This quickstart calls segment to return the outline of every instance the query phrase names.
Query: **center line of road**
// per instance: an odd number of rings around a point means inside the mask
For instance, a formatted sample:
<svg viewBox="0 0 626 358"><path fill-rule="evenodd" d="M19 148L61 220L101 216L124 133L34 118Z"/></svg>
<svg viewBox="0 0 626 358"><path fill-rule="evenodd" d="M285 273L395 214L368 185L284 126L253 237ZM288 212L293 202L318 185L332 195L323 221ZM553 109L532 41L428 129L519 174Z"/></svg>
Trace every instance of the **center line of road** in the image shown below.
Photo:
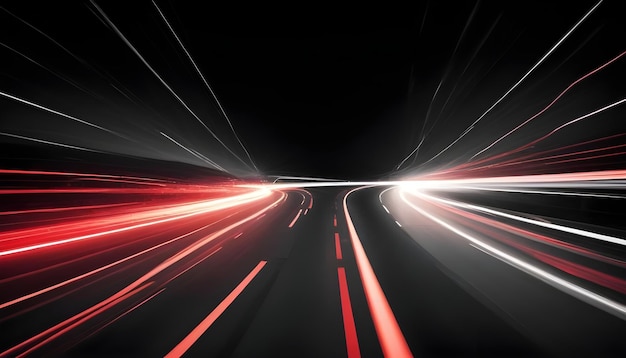
<svg viewBox="0 0 626 358"><path fill-rule="evenodd" d="M350 300L345 269L344 267L338 267L338 276L340 292L340 298L342 309L342 313L348 358L358 358L361 356L353 313Z"/></svg>
<svg viewBox="0 0 626 358"><path fill-rule="evenodd" d="M258 265L254 268L228 296L196 327L175 347L164 357L167 358L181 357L206 331L234 301L261 270L268 261L260 261Z"/></svg>
<svg viewBox="0 0 626 358"><path fill-rule="evenodd" d="M293 227L295 223L298 219L300 216L302 212L302 209L300 209L297 214L292 221L289 226L289 228Z"/></svg>
<svg viewBox="0 0 626 358"><path fill-rule="evenodd" d="M337 260L342 260L342 254L340 242L340 238L338 233L335 233L335 242L336 254Z"/></svg>

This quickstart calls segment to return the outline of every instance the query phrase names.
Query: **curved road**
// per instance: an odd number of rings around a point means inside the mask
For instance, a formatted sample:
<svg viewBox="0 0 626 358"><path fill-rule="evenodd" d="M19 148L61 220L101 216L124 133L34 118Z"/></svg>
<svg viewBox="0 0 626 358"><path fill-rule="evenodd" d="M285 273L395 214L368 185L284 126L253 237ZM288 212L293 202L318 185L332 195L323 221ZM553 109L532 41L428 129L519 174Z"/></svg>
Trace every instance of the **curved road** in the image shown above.
<svg viewBox="0 0 626 358"><path fill-rule="evenodd" d="M626 352L624 303L622 260L620 245L601 255L588 247L586 270L571 257L573 244L553 243L547 248L537 237L555 237L553 230L481 210L483 202L473 207L456 206L454 197L434 199L397 187L373 187L353 188L348 186L237 193L241 201L214 207L210 203L181 205L181 209L104 207L64 226L42 215L28 227L12 227L3 233L0 260L0 356L204 356L260 357L543 356L624 356ZM606 281L591 280L580 272L592 272ZM17 246L9 236L23 238Z"/></svg>

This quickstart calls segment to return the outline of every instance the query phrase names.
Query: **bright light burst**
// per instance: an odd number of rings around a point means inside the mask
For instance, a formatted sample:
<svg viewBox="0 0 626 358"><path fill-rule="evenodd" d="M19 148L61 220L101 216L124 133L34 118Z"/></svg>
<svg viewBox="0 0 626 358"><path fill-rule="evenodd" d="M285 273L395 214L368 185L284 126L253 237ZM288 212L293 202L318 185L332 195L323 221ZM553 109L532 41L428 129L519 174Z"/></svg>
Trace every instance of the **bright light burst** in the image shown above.
<svg viewBox="0 0 626 358"><path fill-rule="evenodd" d="M193 75L182 80L164 70L158 56L149 57L115 17L91 0L87 7L125 51L130 51L135 68L146 71L146 93L156 91L174 120L162 120L157 103L147 104L113 77L98 70L51 35L5 9L0 10L92 75L122 96L129 110L117 121L107 100L19 49L0 42L4 50L78 90L100 106L91 110L8 91L0 88L0 98L19 113L31 113L24 125L2 122L0 137L10 143L30 143L63 152L68 162L11 162L0 169L0 267L0 323L27 316L78 292L87 292L110 278L113 283L81 307L64 312L1 347L0 357L38 354L64 336L70 336L69 347L100 332L143 305L157 300L177 284L185 285L188 274L230 245L237 248L233 262L248 254L251 243L233 244L250 231L264 237L285 237L291 232L323 236L326 232L314 225L298 227L307 220L319 193L334 193L334 205L323 206L325 220L333 218L332 263L337 270L337 284L348 356L360 357L359 320L353 299L361 294L371 331L384 355L410 357L412 341L403 335L408 325L397 317L382 281L394 275L380 274L358 224L370 223L349 202L361 190L374 188L379 201L374 203L391 226L409 237L460 282L475 283L481 271L464 272L451 260L471 252L471 260L500 262L622 320L626 320L626 230L623 209L626 198L626 127L622 118L626 92L603 96L602 80L623 72L626 50L608 51L564 78L555 89L521 99L516 94L543 85L535 76L548 66L553 73L560 69L551 62L565 47L569 52L563 64L576 56L569 43L604 7L603 1L596 2L555 38L503 91L475 104L473 115L459 114L444 116L458 98L455 94L477 55L498 26L499 16L488 30L452 85L455 61L482 8L476 3L458 37L442 77L437 79L417 135L392 172L377 180L350 180L290 174L263 174L202 70L193 50L168 19L175 18L152 0L151 13L180 53ZM273 250L280 251L280 264L265 257L246 270L243 280L231 287L200 322L168 348L169 356L179 356L194 348L224 312L266 272L278 272L290 257L281 244L271 243L260 252L273 258ZM107 168L105 163L89 163L89 170L71 168L73 155L109 155L113 153L139 164L146 158L157 158L164 172L175 161L194 165L171 169L174 174L142 174L142 168ZM192 79L204 90L200 101L179 85ZM63 128L57 131L39 131L32 123ZM196 165L212 170L192 179ZM441 129L442 123L457 118L457 125ZM206 101L217 107L214 114L205 108ZM599 93L587 101L580 93ZM147 119L132 122L138 112ZM436 106L447 93L438 115Z"/></svg>

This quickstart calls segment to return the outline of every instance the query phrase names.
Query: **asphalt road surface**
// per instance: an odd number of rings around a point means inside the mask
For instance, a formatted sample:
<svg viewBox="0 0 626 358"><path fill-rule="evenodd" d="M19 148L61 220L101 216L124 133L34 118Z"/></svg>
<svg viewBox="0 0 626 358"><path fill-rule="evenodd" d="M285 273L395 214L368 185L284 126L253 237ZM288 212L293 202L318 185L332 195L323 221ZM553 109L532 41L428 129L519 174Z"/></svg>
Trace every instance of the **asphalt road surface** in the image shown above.
<svg viewBox="0 0 626 358"><path fill-rule="evenodd" d="M0 356L139 357L258 357L547 356L626 356L626 323L622 245L607 243L587 245L558 238L554 228L537 226L535 222L522 222L513 214L516 207L531 213L533 201L495 199L485 204L479 195L464 198L465 205L475 197L474 207L455 206L457 197L421 197L399 187L344 187L242 191L215 199L176 205L176 201L149 204L113 203L86 209L84 203L72 210L70 220L53 212L23 213L22 225L6 225L0 241ZM532 219L557 225L560 219L533 214ZM497 213L479 209L500 208Z"/></svg>

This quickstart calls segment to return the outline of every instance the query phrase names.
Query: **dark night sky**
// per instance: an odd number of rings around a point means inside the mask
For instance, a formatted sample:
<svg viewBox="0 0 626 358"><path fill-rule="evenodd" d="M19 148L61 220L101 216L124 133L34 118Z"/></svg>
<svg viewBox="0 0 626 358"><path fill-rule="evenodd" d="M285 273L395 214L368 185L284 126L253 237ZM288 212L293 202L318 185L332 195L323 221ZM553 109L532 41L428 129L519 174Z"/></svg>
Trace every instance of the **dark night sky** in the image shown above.
<svg viewBox="0 0 626 358"><path fill-rule="evenodd" d="M387 5L366 5L344 8L311 3L290 7L247 6L236 4L227 8L199 2L157 1L159 5L218 96L241 139L263 173L358 179L372 179L388 174L415 147L426 129L429 135L418 163L444 148L530 68L596 2L462 1L413 2L411 6ZM76 2L6 5L2 17L2 42L52 71L33 70L33 63L13 53L4 57L3 90L92 120L141 140L151 132L170 131L208 156L229 157L212 140L181 107L112 30L101 21L91 2ZM533 75L486 123L486 129L500 134L538 108L581 74L625 49L622 2L605 2ZM150 1L124 2L96 1L96 3L153 67L234 151L244 156L206 90ZM4 109L3 130L27 134L35 130L21 128L7 117L20 115L19 104L12 103ZM485 142L478 136L463 143L446 160L454 160ZM16 18L35 26L67 49L61 50ZM603 86L609 94L601 103L614 98L616 83L604 79ZM56 138L79 140L81 136L58 133ZM107 139L89 141L105 149ZM159 141L145 139L154 147L160 147ZM163 147L152 152L166 152L172 149ZM118 152L127 147L116 144Z"/></svg>

